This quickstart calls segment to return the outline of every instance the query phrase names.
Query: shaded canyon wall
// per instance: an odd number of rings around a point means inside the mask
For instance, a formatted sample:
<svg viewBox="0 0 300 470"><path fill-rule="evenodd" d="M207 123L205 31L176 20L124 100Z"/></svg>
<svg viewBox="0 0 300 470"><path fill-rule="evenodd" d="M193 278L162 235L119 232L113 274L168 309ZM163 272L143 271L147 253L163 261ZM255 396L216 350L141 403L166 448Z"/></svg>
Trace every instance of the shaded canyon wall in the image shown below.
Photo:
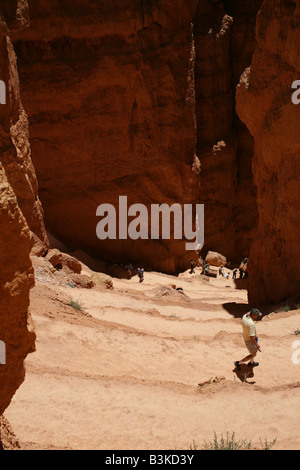
<svg viewBox="0 0 300 470"><path fill-rule="evenodd" d="M254 302L267 303L276 302L300 293L299 250L300 243L299 220L300 194L300 134L299 130L300 106L292 103L292 83L300 78L300 1L266 0L258 17L256 35L257 45L250 68L245 71L237 91L237 110L240 117L246 124L254 138L255 150L253 165L257 195L259 218L257 236L251 248L249 266L250 277L249 282L249 301Z"/></svg>
<svg viewBox="0 0 300 470"><path fill-rule="evenodd" d="M112 6L108 1L71 2L46 3L39 0L29 0L31 27L14 37L22 84L22 97L30 119L30 140L48 229L72 248L79 247L101 258L122 262L142 262L152 268L168 272L177 272L186 268L193 253L185 251L185 241L99 241L96 236L96 207L104 202L118 206L118 195L127 195L129 205L140 202L149 206L153 203L205 203L205 253L210 249L219 251L236 262L247 256L257 222L256 195L251 167L254 140L235 112L235 88L244 69L250 65L254 44L255 17L261 1L250 2L243 0L237 9L233 1L215 2L207 0L187 2L153 1L120 2Z"/></svg>
<svg viewBox="0 0 300 470"><path fill-rule="evenodd" d="M28 353L33 351L35 347L35 336L31 323L29 308L29 292L34 283L34 274L30 258L30 254L35 242L35 238L28 225L40 235L43 230L42 214L39 210L40 204L38 200L36 189L36 180L30 156L30 148L28 138L28 122L20 100L16 60L9 34L12 29L25 27L28 22L28 9L25 1L3 1L0 7L0 78L5 84L5 103L0 104L0 267L0 330L1 352L0 377L0 416L9 404L13 395L25 378L24 361ZM28 218L28 224L25 218L25 214Z"/></svg>
<svg viewBox="0 0 300 470"><path fill-rule="evenodd" d="M212 2L208 0L203 0L198 3L197 11L193 21L195 44L195 80L197 139L197 155L201 163L200 186L200 199L205 205L205 246L204 254L209 250L218 251L234 262L239 262L247 256L253 239L257 222L256 192L252 173L253 139L245 125L239 119L235 111L235 89L242 73L250 64L255 46L255 33L256 15L263 1Z"/></svg>
<svg viewBox="0 0 300 470"><path fill-rule="evenodd" d="M175 273L188 265L192 253L185 251L185 240L99 240L96 236L96 209L100 204L109 203L118 208L118 196L128 196L128 206L134 203L151 204L195 203L199 196L199 163L195 155L196 145L196 134L193 69L194 53L191 23L196 10L197 1L102 1L46 2L39 0L30 0L31 28L14 37L22 83L22 96L30 121L30 139L48 230L72 248L81 248L96 256L115 262L139 262L154 269Z"/></svg>

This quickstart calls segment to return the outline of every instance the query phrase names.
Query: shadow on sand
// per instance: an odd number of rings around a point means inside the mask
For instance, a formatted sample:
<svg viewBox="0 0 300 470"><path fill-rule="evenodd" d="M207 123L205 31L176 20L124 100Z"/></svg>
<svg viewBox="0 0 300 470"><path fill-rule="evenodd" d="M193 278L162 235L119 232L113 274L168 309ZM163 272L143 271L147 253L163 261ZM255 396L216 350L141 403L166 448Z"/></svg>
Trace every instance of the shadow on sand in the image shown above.
<svg viewBox="0 0 300 470"><path fill-rule="evenodd" d="M248 278L242 277L244 278L238 278L234 280L236 290L237 289L248 290Z"/></svg>
<svg viewBox="0 0 300 470"><path fill-rule="evenodd" d="M247 364L243 364L239 366L240 370L235 367L233 370L233 371L241 382L243 383L247 383L252 385L256 383L255 381L248 381L249 377L250 379L254 377L254 374L253 367L249 367Z"/></svg>
<svg viewBox="0 0 300 470"><path fill-rule="evenodd" d="M102 273L118 279L130 279L137 275L136 268L137 267L133 267L132 272L125 268L126 265L109 263L93 257L84 252L80 250L77 250L74 252L69 253L93 271Z"/></svg>
<svg viewBox="0 0 300 470"><path fill-rule="evenodd" d="M274 311L274 305L253 305L246 303L227 302L229 303L225 303L221 306L230 314L235 318L242 318L245 313L249 312L251 308L257 308L262 312L263 316L264 316ZM256 321L260 322L263 317L259 319Z"/></svg>
<svg viewBox="0 0 300 470"><path fill-rule="evenodd" d="M248 303L243 303L230 302L222 304L223 308L235 318L242 318L244 314L248 312L249 311L251 307Z"/></svg>

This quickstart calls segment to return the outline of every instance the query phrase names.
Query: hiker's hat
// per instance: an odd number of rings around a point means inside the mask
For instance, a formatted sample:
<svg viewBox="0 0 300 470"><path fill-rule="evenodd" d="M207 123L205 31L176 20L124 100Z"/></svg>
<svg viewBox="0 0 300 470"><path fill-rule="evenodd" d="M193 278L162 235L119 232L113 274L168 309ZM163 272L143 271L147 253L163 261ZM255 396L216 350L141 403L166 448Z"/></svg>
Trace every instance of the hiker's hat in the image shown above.
<svg viewBox="0 0 300 470"><path fill-rule="evenodd" d="M253 307L250 311L250 315L258 315L260 318L262 315L262 314L258 309L254 308Z"/></svg>

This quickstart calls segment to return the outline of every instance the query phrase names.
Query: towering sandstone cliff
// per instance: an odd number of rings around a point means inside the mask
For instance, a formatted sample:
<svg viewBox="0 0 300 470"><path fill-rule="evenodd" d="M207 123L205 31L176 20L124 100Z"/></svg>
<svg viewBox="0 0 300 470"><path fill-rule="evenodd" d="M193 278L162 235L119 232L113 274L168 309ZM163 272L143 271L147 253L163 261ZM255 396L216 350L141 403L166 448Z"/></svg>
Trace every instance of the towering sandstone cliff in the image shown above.
<svg viewBox="0 0 300 470"><path fill-rule="evenodd" d="M235 2L231 1L215 2L211 0L175 1L102 1L46 3L40 0L29 0L31 28L14 36L22 85L22 98L30 119L31 147L48 229L72 247L80 247L97 256L116 261L141 261L153 268L169 272L185 269L189 259L195 255L185 251L185 241L178 242L99 241L96 236L96 207L103 203L111 203L118 207L118 195L128 195L128 204L137 203L205 203L205 253L210 249L219 250L228 258L238 260L248 254L257 221L256 194L251 167L254 140L235 112L235 88L244 69L250 65L254 44L255 17L262 0Z"/></svg>
<svg viewBox="0 0 300 470"><path fill-rule="evenodd" d="M17 199L11 187L8 183L2 164L0 162L0 262L1 266L0 279L0 316L1 328L0 333L2 362L7 364L0 364L0 416L10 402L13 395L24 379L24 360L28 353L33 351L35 336L33 332L28 311L29 303L29 292L34 283L34 276L29 253L32 246L29 229L17 203ZM3 351L3 342L6 346Z"/></svg>
<svg viewBox="0 0 300 470"><path fill-rule="evenodd" d="M257 301L277 300L297 291L296 256L295 206L298 195L286 168L297 168L297 144L288 139L294 128L281 103L280 95L284 77L290 82L297 79L297 27L298 1L265 1L258 18L257 39L258 43L250 72L244 75L238 90L238 115L235 109L235 90L243 71L250 66L255 48L255 23L263 0L230 0L156 1L144 0L111 2L104 0L45 2L41 0L29 0L30 27L13 35L21 80L22 100L29 115L32 154L48 229L72 248L81 248L96 256L118 262L140 262L160 271L175 272L186 268L192 254L185 251L185 241L99 241L96 236L96 208L103 203L111 203L117 207L120 194L128 196L128 205L135 203L205 203L205 251L213 248L236 262L249 254L250 247L255 239L251 256L250 300ZM14 181L11 163L6 166L6 172L29 226L42 242L40 253L47 248L33 168L28 159L27 174L30 182L31 194ZM17 126L12 126L10 132L17 149L23 146L23 154L30 154L28 140L17 139L19 128L26 129L26 118L19 106ZM287 98L291 86L288 82L285 97L289 116L297 116L298 110ZM288 165L281 166L282 148L291 156ZM281 287L274 292L274 276Z"/></svg>
<svg viewBox="0 0 300 470"><path fill-rule="evenodd" d="M251 303L277 302L300 292L299 255L300 159L300 140L299 129L300 107L292 103L292 83L300 78L300 0L189 0L115 0L64 0L60 1L26 0L2 0L0 7L0 80L4 82L6 102L0 108L0 363L0 401L0 428L6 425L2 415L24 378L24 358L35 349L35 338L29 312L29 292L35 281L29 253L44 255L48 248L43 211L38 192L39 185L48 228L71 247L84 249L97 256L113 261L139 262L165 272L176 272L186 268L192 254L185 251L185 241L99 241L96 236L96 207L102 203L118 204L118 197L126 194L129 203L205 204L205 250L219 250L229 258L237 260L250 253L249 270L249 299ZM18 68L22 79L20 92Z"/></svg>
<svg viewBox="0 0 300 470"><path fill-rule="evenodd" d="M205 205L205 252L211 249L222 252L229 259L237 261L248 255L250 246L253 239L257 222L256 192L252 173L253 139L245 125L241 123L235 112L235 89L241 74L250 64L255 45L255 31L256 15L263 0L249 1L250 0L214 2L209 0L200 0L193 20L195 44L195 84L197 135L197 148L196 152L201 164L200 183L200 199Z"/></svg>
<svg viewBox="0 0 300 470"><path fill-rule="evenodd" d="M185 241L153 241L111 240L99 241L96 235L96 208L103 203L110 203L118 208L118 197L124 195L128 197L128 206L134 203L143 203L149 207L153 203L195 203L198 197L199 175L192 169L197 167L195 152L196 133L194 107L193 61L194 56L191 24L198 1L114 1L102 0L49 2L30 0L31 28L14 36L22 85L22 98L30 119L30 132L34 164L38 175L40 194L45 210L46 224L50 231L72 247L80 247L95 255L119 262L142 262L156 269L172 272L186 267L191 255L185 248Z"/></svg>
<svg viewBox="0 0 300 470"><path fill-rule="evenodd" d="M27 1L21 0L6 1L1 4L0 17L0 79L6 84L6 105L1 105L0 114L0 160L4 166L7 178L17 197L19 205L31 230L31 235L34 241L34 252L41 255L47 248L48 242L43 219L43 210L39 199L37 179L31 158L31 150L29 142L29 130L28 119L23 107L20 94L19 80L15 52L10 37L11 32L28 27L29 22Z"/></svg>
<svg viewBox="0 0 300 470"><path fill-rule="evenodd" d="M0 377L0 416L8 405L13 395L24 379L24 360L29 352L34 350L35 335L30 324L30 316L28 312L29 302L29 292L34 283L33 270L29 254L34 243L34 239L25 219L25 215L31 227L41 237L42 218L36 191L36 181L32 164L30 160L30 149L28 139L28 123L20 100L15 57L9 35L10 29L26 25L27 21L27 10L25 1L9 1L0 4L0 64L1 80L6 84L6 104L0 104L0 267L0 330L1 352Z"/></svg>
<svg viewBox="0 0 300 470"><path fill-rule="evenodd" d="M300 191L300 135L299 131L300 107L292 103L292 83L300 78L300 1L269 0L265 1L258 17L256 34L257 44L251 67L243 75L237 93L237 108L239 116L246 124L254 138L255 146L255 155L253 164L257 194L259 221L257 236L251 249L249 267L250 274L249 299L253 302L277 302L300 292L299 251L300 242L299 223Z"/></svg>

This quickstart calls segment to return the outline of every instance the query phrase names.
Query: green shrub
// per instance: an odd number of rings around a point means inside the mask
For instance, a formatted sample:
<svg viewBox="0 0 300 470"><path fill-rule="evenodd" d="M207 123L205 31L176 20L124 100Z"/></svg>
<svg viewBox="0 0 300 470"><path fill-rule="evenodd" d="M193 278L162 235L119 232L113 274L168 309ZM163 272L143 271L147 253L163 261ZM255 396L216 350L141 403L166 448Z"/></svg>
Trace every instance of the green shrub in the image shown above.
<svg viewBox="0 0 300 470"><path fill-rule="evenodd" d="M70 300L69 305L73 308L79 311L83 311L83 307L80 303L79 301Z"/></svg>

